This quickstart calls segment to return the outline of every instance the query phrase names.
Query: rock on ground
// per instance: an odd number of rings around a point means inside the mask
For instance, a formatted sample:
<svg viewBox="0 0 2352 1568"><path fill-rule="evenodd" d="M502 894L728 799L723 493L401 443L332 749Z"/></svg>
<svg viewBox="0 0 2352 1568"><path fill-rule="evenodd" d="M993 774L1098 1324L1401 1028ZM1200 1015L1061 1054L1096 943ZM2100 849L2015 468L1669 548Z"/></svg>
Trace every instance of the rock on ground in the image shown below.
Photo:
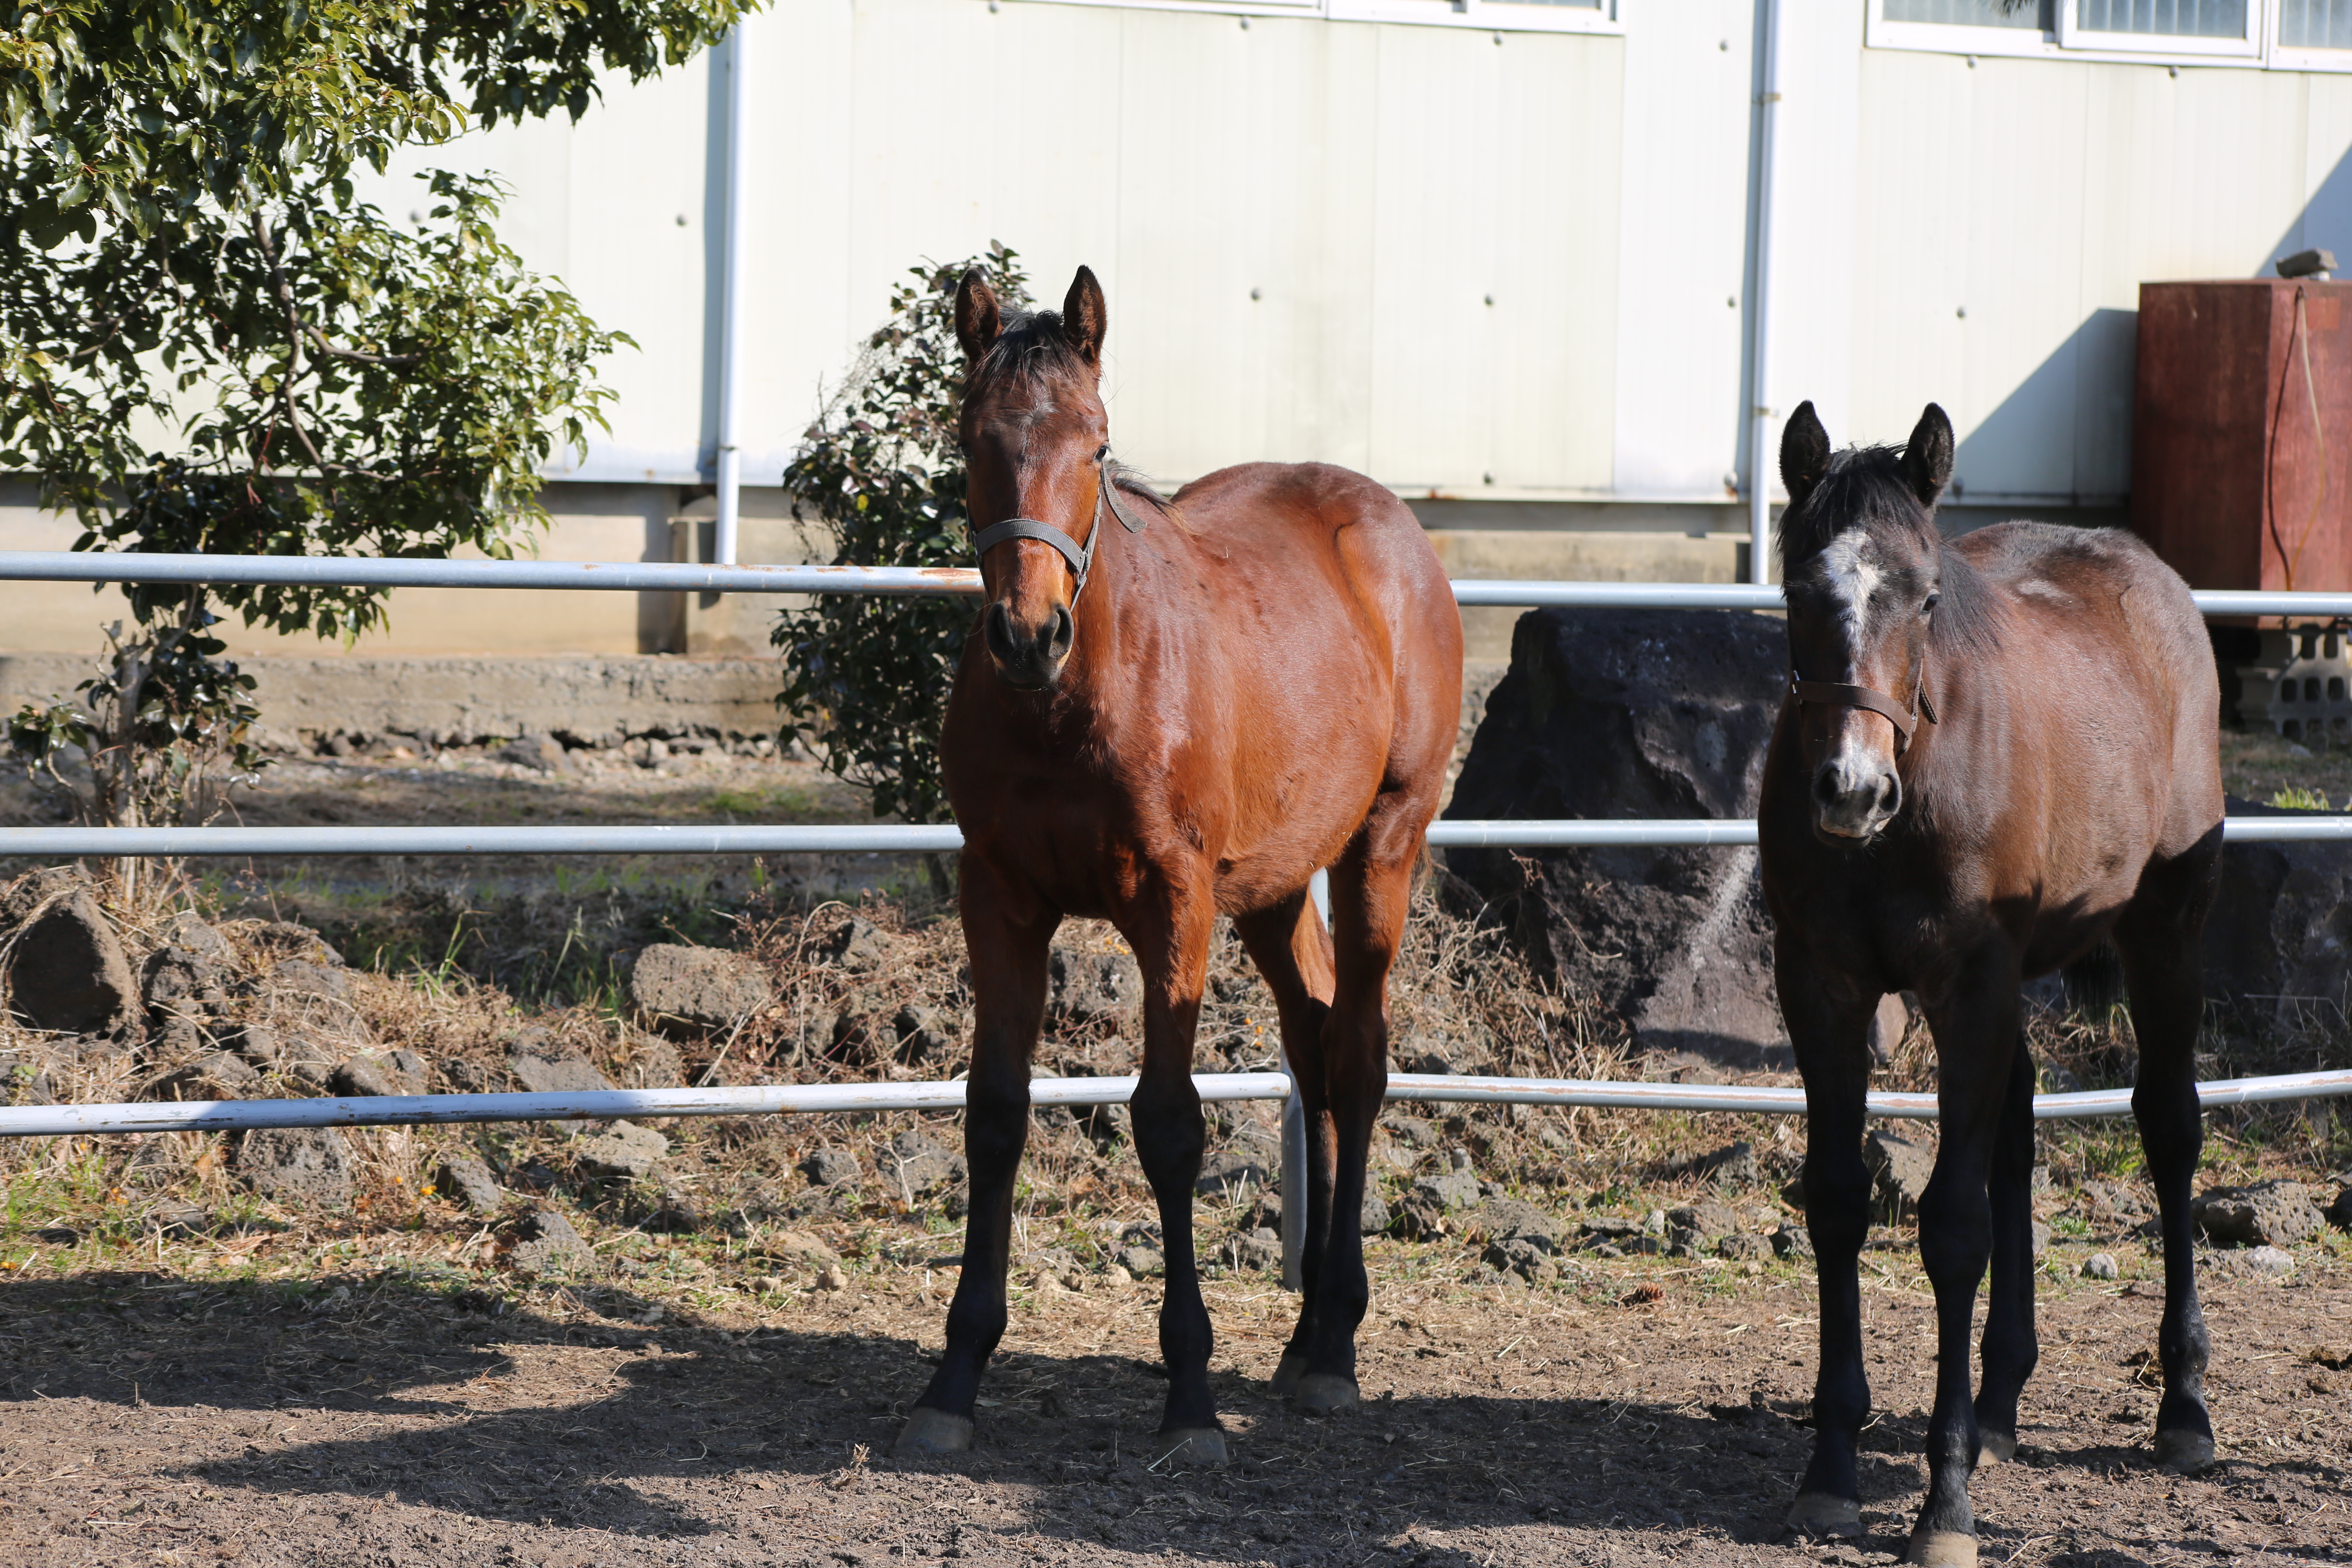
<svg viewBox="0 0 2352 1568"><path fill-rule="evenodd" d="M263 1076L239 1056L225 1051L207 1052L156 1081L143 1098L184 1101L221 1100L257 1098Z"/></svg>
<svg viewBox="0 0 2352 1568"><path fill-rule="evenodd" d="M1764 1176L1754 1145L1744 1139L1706 1153L1668 1162L1664 1173L1669 1176L1696 1176L1714 1182L1719 1187L1730 1191L1759 1185Z"/></svg>
<svg viewBox="0 0 2352 1568"><path fill-rule="evenodd" d="M1728 1206L1715 1201L1669 1210L1667 1220L1669 1250L1678 1255L1693 1255L1711 1250L1725 1237L1738 1231L1738 1215Z"/></svg>
<svg viewBox="0 0 2352 1568"><path fill-rule="evenodd" d="M557 1210L541 1208L525 1215L517 1226L517 1242L508 1254L508 1260L517 1270L534 1275L587 1274L596 1272L600 1264L594 1254L566 1216Z"/></svg>
<svg viewBox="0 0 2352 1568"><path fill-rule="evenodd" d="M822 1146L803 1159L799 1167L814 1184L825 1187L853 1185L862 1179L864 1171L855 1153L846 1150Z"/></svg>
<svg viewBox="0 0 2352 1568"><path fill-rule="evenodd" d="M1195 1184L1197 1192L1204 1196L1218 1198L1241 1195L1248 1191L1265 1187L1268 1182L1268 1172L1265 1164L1241 1151L1226 1151L1204 1158Z"/></svg>
<svg viewBox="0 0 2352 1568"><path fill-rule="evenodd" d="M852 973L868 973L880 967L887 959L888 940L874 923L854 915L835 932L828 950L828 955L836 965Z"/></svg>
<svg viewBox="0 0 2352 1568"><path fill-rule="evenodd" d="M2305 1239L2320 1231L2326 1222L2304 1185L2289 1181L2273 1181L2250 1186L2216 1187L2200 1194L2192 1203L2192 1217L2209 1238L2219 1245L2284 1247Z"/></svg>
<svg viewBox="0 0 2352 1568"><path fill-rule="evenodd" d="M1874 1201L1882 1210L1897 1219L1916 1215L1916 1205L1933 1172L1937 1151L1931 1142L1874 1129L1864 1138L1864 1163L1873 1174Z"/></svg>
<svg viewBox="0 0 2352 1568"><path fill-rule="evenodd" d="M580 1168L591 1177L632 1180L648 1175L670 1152L669 1140L660 1132L624 1121L616 1121L602 1132L580 1144L575 1152Z"/></svg>
<svg viewBox="0 0 2352 1568"><path fill-rule="evenodd" d="M567 769L570 765L569 755L562 743L550 735L541 732L522 735L500 749L496 754L498 760L525 766L541 773L552 773Z"/></svg>
<svg viewBox="0 0 2352 1568"><path fill-rule="evenodd" d="M966 1160L918 1129L901 1132L892 1141L890 1163L885 1174L916 1196L966 1179Z"/></svg>
<svg viewBox="0 0 2352 1568"><path fill-rule="evenodd" d="M773 984L765 971L751 957L726 950L664 943L648 945L639 952L629 979L630 999L654 1026L704 1032L728 1028L765 1009L774 1000Z"/></svg>
<svg viewBox="0 0 2352 1568"><path fill-rule="evenodd" d="M527 1029L509 1044L508 1068L527 1091L541 1093L567 1093L612 1089L614 1084L593 1064L572 1053L571 1048L544 1029Z"/></svg>
<svg viewBox="0 0 2352 1568"><path fill-rule="evenodd" d="M1049 952L1047 1015L1050 1020L1060 1026L1123 1016L1139 1002L1141 994L1140 972L1131 955L1117 952L1086 952L1057 946Z"/></svg>
<svg viewBox="0 0 2352 1568"><path fill-rule="evenodd" d="M339 1128L260 1130L243 1134L235 1158L239 1174L257 1194L291 1208L348 1208L353 1196L355 1163L347 1140Z"/></svg>
<svg viewBox="0 0 2352 1568"><path fill-rule="evenodd" d="M918 1004L902 1007L894 1017L892 1026L897 1044L897 1057L910 1066L943 1061L953 1053L957 1034L951 1022L937 1009Z"/></svg>
<svg viewBox="0 0 2352 1568"><path fill-rule="evenodd" d="M469 1150L453 1150L444 1154L436 1167L436 1187L444 1195L462 1204L476 1215L494 1215L503 1205L504 1194L486 1163Z"/></svg>
<svg viewBox="0 0 2352 1568"><path fill-rule="evenodd" d="M37 1029L65 1034L120 1037L134 1030L136 985L121 944L89 888L67 883L56 888L53 900L17 931L8 970L11 1009L21 1021Z"/></svg>
<svg viewBox="0 0 2352 1568"><path fill-rule="evenodd" d="M350 994L348 972L340 967L307 959L289 959L278 963L269 978L269 988L285 994L333 1002L348 1002Z"/></svg>
<svg viewBox="0 0 2352 1568"><path fill-rule="evenodd" d="M416 1096L429 1091L431 1070L423 1058L404 1048L381 1054L362 1054L347 1059L337 1068L329 1079L331 1093L346 1097Z"/></svg>
<svg viewBox="0 0 2352 1568"><path fill-rule="evenodd" d="M1734 817L1753 816L1764 755L1781 698L1787 661L1785 633L1778 620L1745 612L1535 610L1517 623L1511 668L1492 693L1446 813L1447 817ZM1732 1066L1784 1065L1790 1060L1773 985L1769 934L1752 847L1729 850L1633 848L1555 851L1534 857L1512 850L1450 850L1448 868L1512 932L1541 980L1593 994L1627 1020L1641 1048Z"/></svg>

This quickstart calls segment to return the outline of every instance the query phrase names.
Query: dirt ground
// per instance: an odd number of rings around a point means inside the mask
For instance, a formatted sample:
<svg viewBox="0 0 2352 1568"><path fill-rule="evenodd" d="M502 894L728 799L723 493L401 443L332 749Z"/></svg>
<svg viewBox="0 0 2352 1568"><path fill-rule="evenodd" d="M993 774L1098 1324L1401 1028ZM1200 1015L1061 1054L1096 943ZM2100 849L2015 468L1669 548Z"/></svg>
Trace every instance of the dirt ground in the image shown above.
<svg viewBox="0 0 2352 1568"><path fill-rule="evenodd" d="M644 1295L603 1285L536 1289L515 1300L436 1289L350 1258L347 1279L320 1294L121 1271L0 1287L0 1551L11 1563L1124 1563L1430 1564L1884 1562L1899 1552L1923 1472L1916 1458L1930 1387L1931 1300L1906 1249L1866 1254L1865 1320L1877 1419L1865 1437L1864 1541L1823 1548L1785 1541L1777 1521L1801 1470L1815 1318L1811 1280L1779 1264L1758 1275L1647 1261L1583 1268L1560 1289L1458 1288L1381 1258L1364 1338L1361 1414L1309 1422L1265 1394L1290 1305L1270 1284L1213 1283L1218 1394L1237 1438L1230 1471L1152 1473L1137 1457L1159 1410L1150 1283L1018 1294L1010 1333L984 1393L981 1447L961 1463L898 1464L886 1456L899 1416L923 1386L953 1271L912 1266L751 1310L688 1311L655 1323ZM2285 1283L2223 1272L2208 1283L2220 1463L2189 1480L2150 1467L2146 1368L2160 1301L2131 1283L2045 1282L2041 1368L2029 1392L2021 1463L1981 1471L1974 1489L1988 1563L2095 1565L2345 1562L2352 1267L2312 1254Z"/></svg>

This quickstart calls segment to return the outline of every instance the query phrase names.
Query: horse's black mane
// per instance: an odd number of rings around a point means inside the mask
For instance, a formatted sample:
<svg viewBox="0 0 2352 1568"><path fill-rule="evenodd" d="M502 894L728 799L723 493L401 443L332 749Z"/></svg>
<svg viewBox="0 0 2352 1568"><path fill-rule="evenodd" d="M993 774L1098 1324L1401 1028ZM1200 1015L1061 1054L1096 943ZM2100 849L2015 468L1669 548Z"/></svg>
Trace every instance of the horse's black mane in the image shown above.
<svg viewBox="0 0 2352 1568"><path fill-rule="evenodd" d="M1067 337L1060 313L1049 309L1012 314L995 340L969 373L963 395L967 402L1006 384L1024 390L1065 375L1084 383L1092 371ZM1148 501L1171 518L1179 516L1173 504L1139 470L1114 459L1105 466L1111 480L1120 491Z"/></svg>
<svg viewBox="0 0 2352 1568"><path fill-rule="evenodd" d="M2000 646L2000 600L1969 560L1945 546L1931 507L1920 502L1902 468L1903 447L1882 445L1848 447L1832 455L1822 477L1801 504L1782 513L1778 539L1784 579L1845 531L1859 526L1878 536L1909 532L1918 542L1939 552L1938 584L1940 598L1934 618L1933 643L1937 648L1987 652Z"/></svg>

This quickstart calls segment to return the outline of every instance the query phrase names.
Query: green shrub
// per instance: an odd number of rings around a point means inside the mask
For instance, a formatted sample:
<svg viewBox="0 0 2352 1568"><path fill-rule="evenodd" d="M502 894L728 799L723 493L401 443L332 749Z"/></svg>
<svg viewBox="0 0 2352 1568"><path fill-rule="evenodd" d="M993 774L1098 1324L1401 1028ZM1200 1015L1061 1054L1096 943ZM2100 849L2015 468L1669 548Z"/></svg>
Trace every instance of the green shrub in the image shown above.
<svg viewBox="0 0 2352 1568"><path fill-rule="evenodd" d="M816 514L835 535L836 564L963 568L973 564L965 517L965 475L954 434L964 365L952 322L956 286L967 269L979 268L1008 309L1030 308L1027 279L1013 251L993 242L985 256L947 264L920 264L894 290L889 310L783 476L798 515ZM819 597L809 608L783 613L770 639L783 654L786 684L777 699L785 739L801 736L823 742L833 773L867 790L875 814L920 822L944 819L939 742L946 705L973 612L962 598L912 598L846 594Z"/></svg>

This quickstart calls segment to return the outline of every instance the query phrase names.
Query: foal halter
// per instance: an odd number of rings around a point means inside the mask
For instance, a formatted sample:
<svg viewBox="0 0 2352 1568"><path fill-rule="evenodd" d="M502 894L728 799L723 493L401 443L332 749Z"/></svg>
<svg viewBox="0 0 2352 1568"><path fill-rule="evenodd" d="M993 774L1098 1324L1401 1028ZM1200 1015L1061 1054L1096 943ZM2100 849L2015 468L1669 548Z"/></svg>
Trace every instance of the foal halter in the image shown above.
<svg viewBox="0 0 2352 1568"><path fill-rule="evenodd" d="M1065 557L1077 582L1069 604L1073 611L1087 584L1101 533L1101 516L1106 506L1129 533L1140 534L1146 525L1119 501L1107 456L1097 459L1098 490L1086 542L1082 548L1065 531L1035 520L1018 516L999 521L979 531L973 540L976 557L982 557L994 546L1014 539L1027 539L1045 543Z"/></svg>
<svg viewBox="0 0 2352 1568"><path fill-rule="evenodd" d="M1897 736L1896 746L1898 758L1906 752L1922 714L1930 724L1939 722L1933 703L1927 691L1924 660L1911 709L1906 710L1891 696L1871 688L1856 685L1809 680L1791 676L1790 693L1801 706L1806 703L1856 708L1878 713L1892 722Z"/></svg>

